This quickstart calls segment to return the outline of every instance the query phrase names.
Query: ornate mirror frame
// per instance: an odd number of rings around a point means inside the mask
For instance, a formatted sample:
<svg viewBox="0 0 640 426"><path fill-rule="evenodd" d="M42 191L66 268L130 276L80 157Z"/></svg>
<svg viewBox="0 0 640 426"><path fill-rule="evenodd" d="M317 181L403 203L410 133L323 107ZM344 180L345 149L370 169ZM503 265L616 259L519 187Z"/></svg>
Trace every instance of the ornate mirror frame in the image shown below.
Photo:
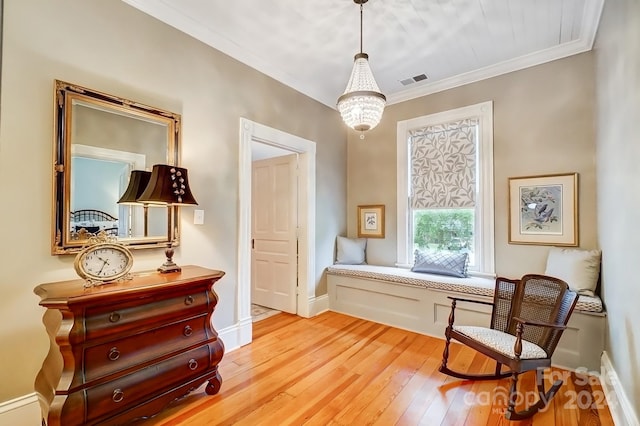
<svg viewBox="0 0 640 426"><path fill-rule="evenodd" d="M142 217L143 206L126 206L132 210L126 210L117 201L126 187L131 169L151 170L153 166L150 162L180 166L181 115L55 79L55 119L53 174L52 255L76 253L81 250L89 235L111 226L110 232L117 233L119 242L133 249L165 247L170 243L174 246L179 245L179 209L172 207L145 208ZM100 192L91 190L86 197L106 203L110 212L117 211L120 215L110 214L96 222L79 222L78 209L102 213L101 209L78 207L77 212L72 211L72 196L81 199L85 193L77 189L89 179L109 188L109 197L101 197ZM91 160L103 162L105 166L118 168L120 175L115 184L100 173L101 167L91 167ZM87 176L74 175L74 162L78 173L88 168ZM141 230L144 226L144 234L140 235L140 231L132 232L135 223ZM88 166L80 167L80 160L88 160ZM147 230L149 223L154 231L150 236ZM100 117L104 117L109 124L102 124ZM80 122L80 118L89 122L90 126ZM171 227L171 215L175 218ZM74 200L75 206L79 204L78 200Z"/></svg>

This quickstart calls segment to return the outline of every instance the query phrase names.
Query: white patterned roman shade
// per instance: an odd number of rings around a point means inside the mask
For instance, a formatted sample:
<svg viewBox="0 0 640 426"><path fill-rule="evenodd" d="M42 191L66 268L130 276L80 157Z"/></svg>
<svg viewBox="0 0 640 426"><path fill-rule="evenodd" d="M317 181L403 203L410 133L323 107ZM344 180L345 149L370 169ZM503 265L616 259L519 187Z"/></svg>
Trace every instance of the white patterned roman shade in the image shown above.
<svg viewBox="0 0 640 426"><path fill-rule="evenodd" d="M411 206L415 209L446 208L471 208L475 207L476 181L476 146L478 127L478 119L472 118L430 126L410 132L411 166L410 182L412 190L411 197Z"/></svg>

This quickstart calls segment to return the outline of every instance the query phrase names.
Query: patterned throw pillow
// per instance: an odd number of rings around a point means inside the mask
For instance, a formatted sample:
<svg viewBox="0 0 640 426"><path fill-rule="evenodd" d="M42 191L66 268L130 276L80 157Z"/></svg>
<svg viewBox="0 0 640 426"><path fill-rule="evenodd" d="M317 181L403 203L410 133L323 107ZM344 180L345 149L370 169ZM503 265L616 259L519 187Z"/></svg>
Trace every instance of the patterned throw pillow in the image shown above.
<svg viewBox="0 0 640 426"><path fill-rule="evenodd" d="M419 250L415 250L415 260L414 265L411 270L415 272L452 276L462 278L467 277L468 253L447 253L443 252L429 253L425 253Z"/></svg>

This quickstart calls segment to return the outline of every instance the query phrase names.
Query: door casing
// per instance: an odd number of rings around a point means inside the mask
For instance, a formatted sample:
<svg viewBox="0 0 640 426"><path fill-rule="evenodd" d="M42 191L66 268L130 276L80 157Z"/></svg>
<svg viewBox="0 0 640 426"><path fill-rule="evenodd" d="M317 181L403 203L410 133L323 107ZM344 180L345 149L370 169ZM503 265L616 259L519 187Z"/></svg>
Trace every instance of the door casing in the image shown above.
<svg viewBox="0 0 640 426"><path fill-rule="evenodd" d="M250 294L251 284L251 148L253 141L282 148L299 154L299 173L298 198L299 232L298 239L299 255L297 315L308 318L311 314L310 306L315 297L316 278L315 265L316 163L316 143L240 117L239 187L238 272L236 320L239 327L238 344L243 345L251 342L251 299Z"/></svg>

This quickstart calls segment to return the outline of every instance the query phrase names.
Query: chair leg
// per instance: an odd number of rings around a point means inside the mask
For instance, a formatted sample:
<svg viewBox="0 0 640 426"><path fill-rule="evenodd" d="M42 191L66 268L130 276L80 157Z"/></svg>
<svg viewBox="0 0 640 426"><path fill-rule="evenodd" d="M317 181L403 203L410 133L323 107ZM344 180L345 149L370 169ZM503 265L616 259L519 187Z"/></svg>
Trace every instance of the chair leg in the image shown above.
<svg viewBox="0 0 640 426"><path fill-rule="evenodd" d="M443 357L441 365L439 369L440 372L444 372L448 370L447 365L449 354L449 349L451 338L450 334L452 329L455 318L455 312L456 302L454 299L452 302L450 314L448 320L448 325L445 331L445 344L443 352Z"/></svg>
<svg viewBox="0 0 640 426"><path fill-rule="evenodd" d="M501 372L502 364L498 362L496 362L496 364L495 375L497 376L501 375Z"/></svg>
<svg viewBox="0 0 640 426"><path fill-rule="evenodd" d="M515 411L515 405L517 398L517 384L519 373L514 371L511 376L511 382L509 395L509 399L507 411L505 414L505 417L510 420L514 419L514 415L518 415Z"/></svg>
<svg viewBox="0 0 640 426"><path fill-rule="evenodd" d="M526 409L518 412L515 411L515 403L517 396L516 386L517 382L517 373L513 373L510 394L510 399L508 408L505 414L505 418L509 420L522 420L531 417L545 407L555 395L564 382L560 380L555 381L548 391L545 390L543 372L542 368L536 372L537 387L539 396L538 401Z"/></svg>

